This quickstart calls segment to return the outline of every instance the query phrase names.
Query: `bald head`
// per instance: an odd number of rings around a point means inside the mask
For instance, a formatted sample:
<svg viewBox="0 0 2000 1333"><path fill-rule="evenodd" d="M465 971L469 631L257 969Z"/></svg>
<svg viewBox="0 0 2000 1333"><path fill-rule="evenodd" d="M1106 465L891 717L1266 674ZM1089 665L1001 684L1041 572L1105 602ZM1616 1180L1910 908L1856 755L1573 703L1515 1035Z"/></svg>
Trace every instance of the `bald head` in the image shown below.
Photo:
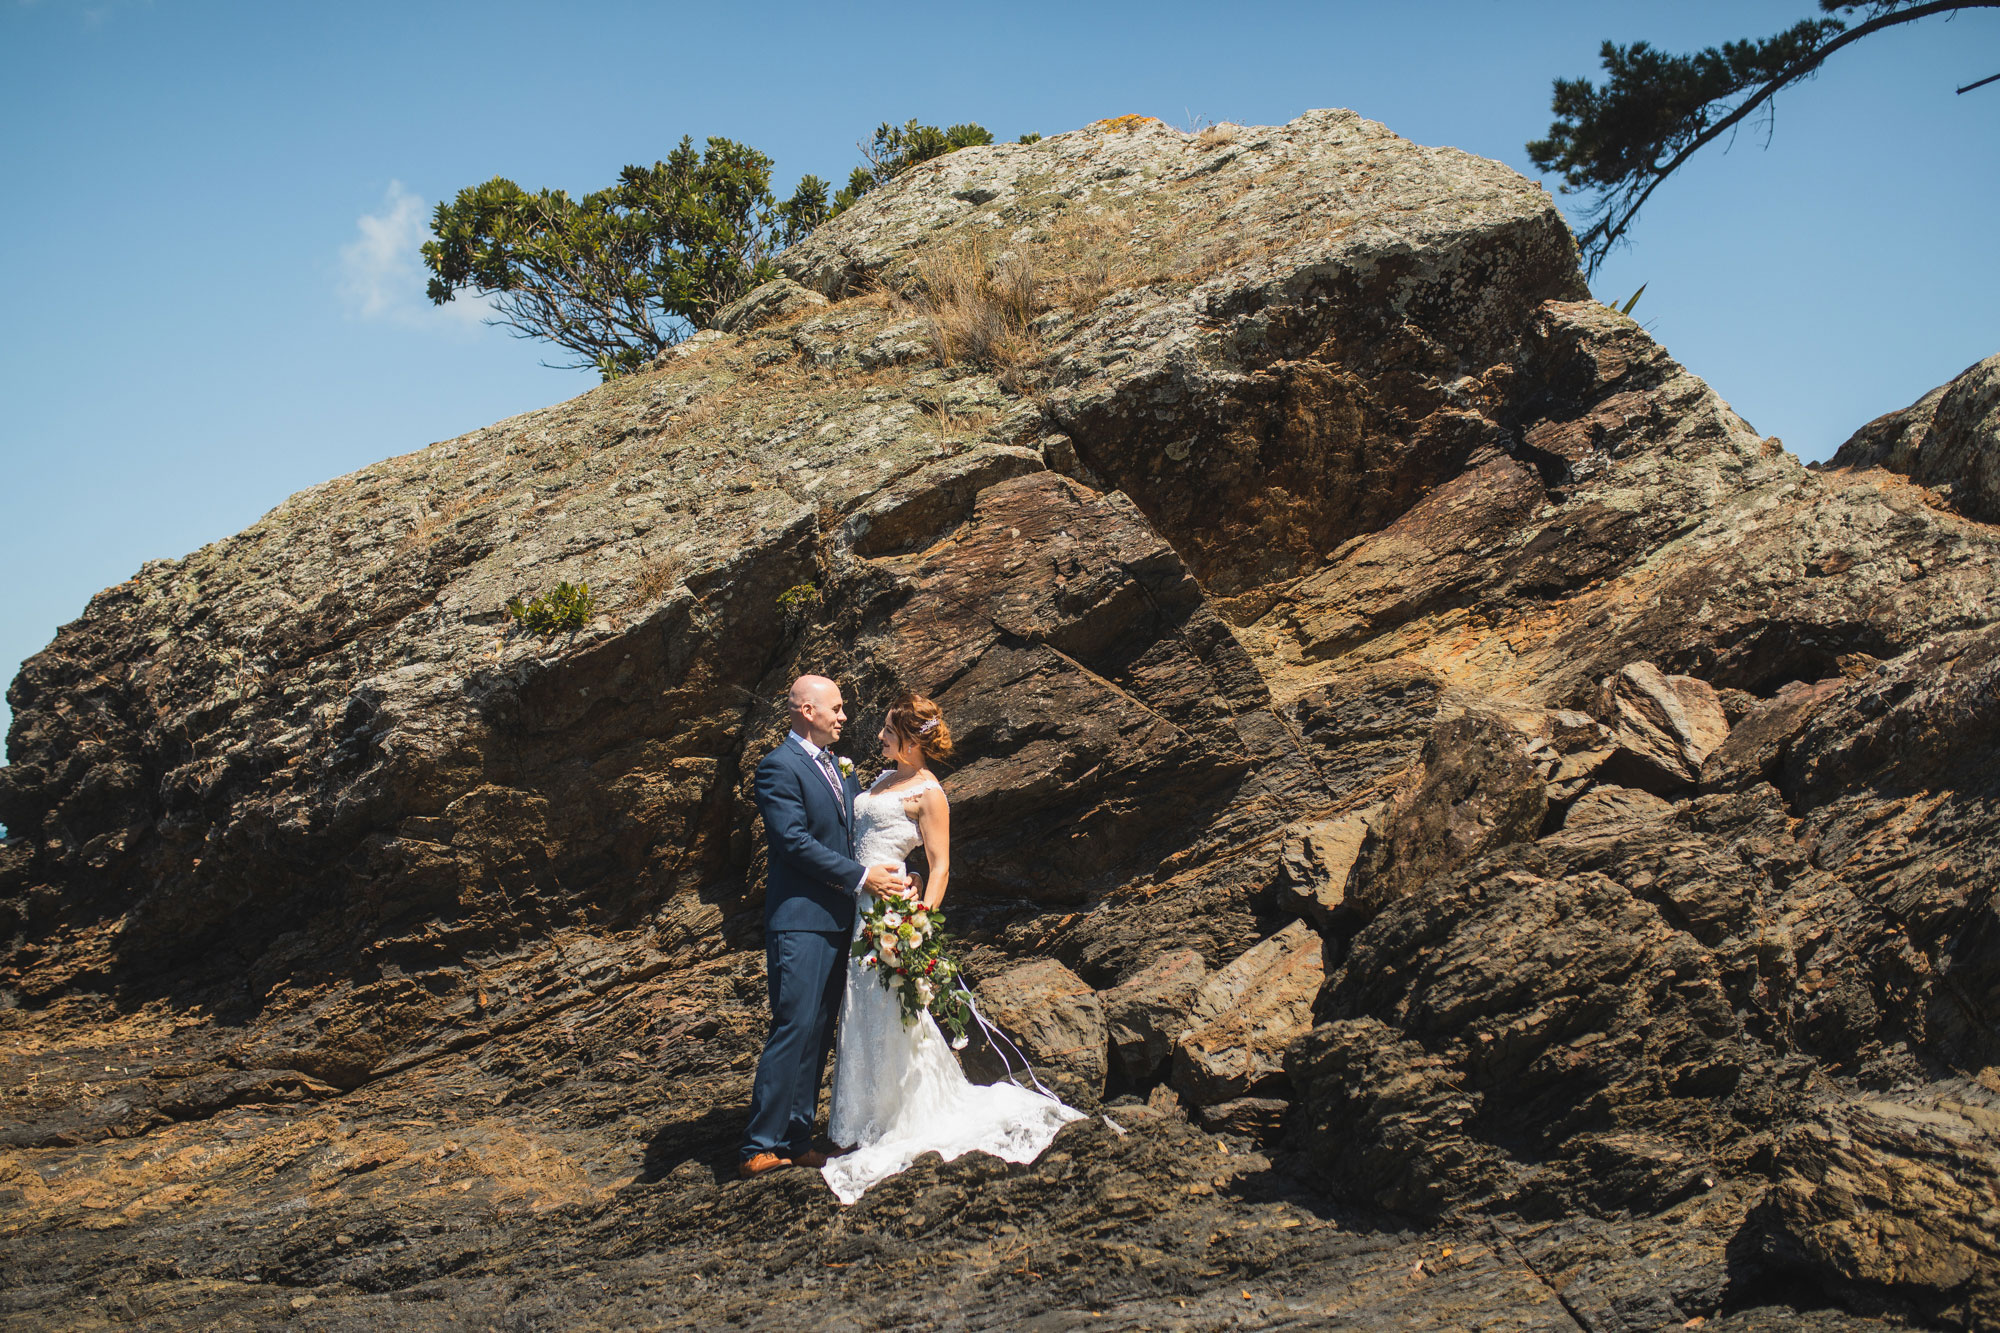
<svg viewBox="0 0 2000 1333"><path fill-rule="evenodd" d="M788 692L789 713L793 730L823 749L838 740L846 717L843 700L838 686L831 679L816 675L801 675L791 686Z"/></svg>

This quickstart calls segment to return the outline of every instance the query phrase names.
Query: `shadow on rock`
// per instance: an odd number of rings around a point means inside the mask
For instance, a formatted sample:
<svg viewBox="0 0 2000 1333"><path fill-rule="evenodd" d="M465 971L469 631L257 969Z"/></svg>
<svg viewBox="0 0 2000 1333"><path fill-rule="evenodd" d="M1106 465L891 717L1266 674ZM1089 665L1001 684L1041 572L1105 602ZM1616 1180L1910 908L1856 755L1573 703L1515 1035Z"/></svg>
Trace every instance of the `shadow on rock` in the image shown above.
<svg viewBox="0 0 2000 1333"><path fill-rule="evenodd" d="M654 1184L670 1176L684 1176L692 1171L698 1180L711 1170L717 1183L736 1179L740 1141L744 1129L745 1107L716 1106L691 1121L667 1121L647 1139L642 1167L634 1183Z"/></svg>

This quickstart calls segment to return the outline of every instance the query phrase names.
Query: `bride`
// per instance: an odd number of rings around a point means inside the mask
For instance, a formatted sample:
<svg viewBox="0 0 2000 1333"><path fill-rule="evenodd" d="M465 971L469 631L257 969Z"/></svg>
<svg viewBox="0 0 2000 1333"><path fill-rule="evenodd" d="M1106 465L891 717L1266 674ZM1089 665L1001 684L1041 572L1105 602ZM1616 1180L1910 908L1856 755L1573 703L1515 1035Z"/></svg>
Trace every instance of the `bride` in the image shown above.
<svg viewBox="0 0 2000 1333"><path fill-rule="evenodd" d="M1063 1125L1083 1115L1059 1101L1005 1081L984 1087L970 1082L928 1011L906 1027L898 998L873 971L850 958L839 1026L829 1131L836 1145L853 1150L827 1160L821 1172L842 1204L854 1203L872 1185L905 1169L920 1154L936 1150L948 1161L972 1149L1015 1162L1034 1161ZM879 737L884 757L893 763L855 803L855 856L864 864L901 863L917 845L924 846L930 873L920 900L925 908L936 908L945 896L950 865L948 801L926 762L950 757L951 735L934 700L907 694L892 707ZM875 900L864 892L860 906L865 914Z"/></svg>

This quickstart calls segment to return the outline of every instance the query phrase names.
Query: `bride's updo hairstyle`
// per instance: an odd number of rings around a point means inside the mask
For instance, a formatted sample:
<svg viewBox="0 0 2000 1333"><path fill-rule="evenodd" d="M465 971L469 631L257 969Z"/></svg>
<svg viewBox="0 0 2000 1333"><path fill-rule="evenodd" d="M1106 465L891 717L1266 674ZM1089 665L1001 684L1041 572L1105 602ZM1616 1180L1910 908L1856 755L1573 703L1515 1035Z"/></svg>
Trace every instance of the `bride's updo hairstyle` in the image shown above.
<svg viewBox="0 0 2000 1333"><path fill-rule="evenodd" d="M940 761L949 759L953 752L953 744L948 726L943 720L940 707L931 698L907 692L890 707L886 723L902 742L919 744L926 758Z"/></svg>

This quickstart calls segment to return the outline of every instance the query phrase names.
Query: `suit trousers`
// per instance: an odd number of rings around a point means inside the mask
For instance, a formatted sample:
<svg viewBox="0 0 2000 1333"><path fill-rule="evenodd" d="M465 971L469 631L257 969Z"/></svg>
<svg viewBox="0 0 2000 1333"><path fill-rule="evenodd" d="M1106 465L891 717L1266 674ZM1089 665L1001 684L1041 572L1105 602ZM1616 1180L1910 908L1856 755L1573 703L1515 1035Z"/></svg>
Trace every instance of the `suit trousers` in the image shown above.
<svg viewBox="0 0 2000 1333"><path fill-rule="evenodd" d="M773 1023L757 1067L741 1157L746 1160L762 1151L785 1156L811 1148L817 1104L845 984L850 937L844 933L778 929L766 933L767 981Z"/></svg>

